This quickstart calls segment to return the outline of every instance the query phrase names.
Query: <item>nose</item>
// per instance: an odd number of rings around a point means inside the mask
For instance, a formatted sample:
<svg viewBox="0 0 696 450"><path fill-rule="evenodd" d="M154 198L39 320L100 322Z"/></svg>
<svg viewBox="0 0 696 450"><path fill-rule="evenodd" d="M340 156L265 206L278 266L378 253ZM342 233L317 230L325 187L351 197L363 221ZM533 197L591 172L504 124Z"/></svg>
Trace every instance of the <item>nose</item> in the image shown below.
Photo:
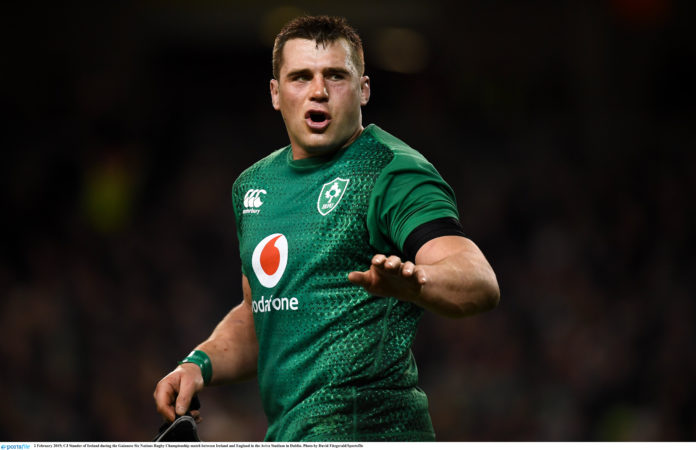
<svg viewBox="0 0 696 450"><path fill-rule="evenodd" d="M311 100L318 101L324 101L328 100L329 94L326 88L326 85L323 76L318 76L313 79L311 94Z"/></svg>

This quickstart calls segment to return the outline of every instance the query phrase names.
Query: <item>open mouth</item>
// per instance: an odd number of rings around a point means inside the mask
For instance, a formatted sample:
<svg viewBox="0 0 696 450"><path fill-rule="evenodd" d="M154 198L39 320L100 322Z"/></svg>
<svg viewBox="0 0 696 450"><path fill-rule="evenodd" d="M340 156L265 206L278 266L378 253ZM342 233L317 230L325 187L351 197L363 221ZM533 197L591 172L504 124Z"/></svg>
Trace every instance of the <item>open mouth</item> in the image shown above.
<svg viewBox="0 0 696 450"><path fill-rule="evenodd" d="M321 130L325 129L328 125L331 118L329 114L323 111L315 110L309 110L305 115L306 121L310 128L314 130Z"/></svg>

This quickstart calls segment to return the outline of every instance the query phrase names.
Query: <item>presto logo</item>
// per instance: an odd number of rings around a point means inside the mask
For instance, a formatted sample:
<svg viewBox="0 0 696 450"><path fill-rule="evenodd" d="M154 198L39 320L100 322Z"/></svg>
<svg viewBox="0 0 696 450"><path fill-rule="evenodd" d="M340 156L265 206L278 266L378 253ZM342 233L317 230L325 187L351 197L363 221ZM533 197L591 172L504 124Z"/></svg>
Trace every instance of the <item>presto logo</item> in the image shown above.
<svg viewBox="0 0 696 450"><path fill-rule="evenodd" d="M269 288L276 286L281 278L287 265L288 255L288 245L286 237L283 234L275 233L264 238L255 248L252 255L252 267L258 280L262 286Z"/></svg>

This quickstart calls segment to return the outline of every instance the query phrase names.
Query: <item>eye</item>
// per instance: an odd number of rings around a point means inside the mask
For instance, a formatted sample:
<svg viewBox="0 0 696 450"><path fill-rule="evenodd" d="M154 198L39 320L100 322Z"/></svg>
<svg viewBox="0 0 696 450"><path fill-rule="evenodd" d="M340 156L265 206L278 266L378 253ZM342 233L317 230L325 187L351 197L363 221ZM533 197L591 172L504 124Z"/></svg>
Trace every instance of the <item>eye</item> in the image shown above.
<svg viewBox="0 0 696 450"><path fill-rule="evenodd" d="M345 78L344 74L338 73L331 73L333 74L329 74L327 78L332 81L339 81L344 79Z"/></svg>
<svg viewBox="0 0 696 450"><path fill-rule="evenodd" d="M292 73L288 75L288 79L293 82L306 82L311 80L311 75L303 72L295 72L297 73Z"/></svg>

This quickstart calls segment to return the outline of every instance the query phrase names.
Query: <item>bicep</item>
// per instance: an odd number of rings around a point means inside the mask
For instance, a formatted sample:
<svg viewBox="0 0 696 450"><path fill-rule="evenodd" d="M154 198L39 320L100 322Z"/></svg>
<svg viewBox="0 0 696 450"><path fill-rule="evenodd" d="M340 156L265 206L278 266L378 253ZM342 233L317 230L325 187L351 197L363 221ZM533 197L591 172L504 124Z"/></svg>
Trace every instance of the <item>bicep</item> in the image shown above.
<svg viewBox="0 0 696 450"><path fill-rule="evenodd" d="M417 265L426 265L444 269L443 273L447 273L449 277L459 278L467 282L475 282L479 286L485 286L487 292L491 292L491 297L499 297L499 289L495 274L487 259L477 245L469 239L461 236L441 236L428 241L418 250L415 260Z"/></svg>
<svg viewBox="0 0 696 450"><path fill-rule="evenodd" d="M416 255L416 268L421 267L430 281L429 297L431 301L430 305L433 311L452 317L462 317L488 310L496 306L499 302L500 292L494 271L479 248L469 239L459 236L441 236L426 242L418 251Z"/></svg>
<svg viewBox="0 0 696 450"><path fill-rule="evenodd" d="M415 264L423 264L430 265L435 264L449 257L455 256L469 259L485 261L485 258L476 244L468 238L461 236L448 235L434 238L422 245L416 253Z"/></svg>

